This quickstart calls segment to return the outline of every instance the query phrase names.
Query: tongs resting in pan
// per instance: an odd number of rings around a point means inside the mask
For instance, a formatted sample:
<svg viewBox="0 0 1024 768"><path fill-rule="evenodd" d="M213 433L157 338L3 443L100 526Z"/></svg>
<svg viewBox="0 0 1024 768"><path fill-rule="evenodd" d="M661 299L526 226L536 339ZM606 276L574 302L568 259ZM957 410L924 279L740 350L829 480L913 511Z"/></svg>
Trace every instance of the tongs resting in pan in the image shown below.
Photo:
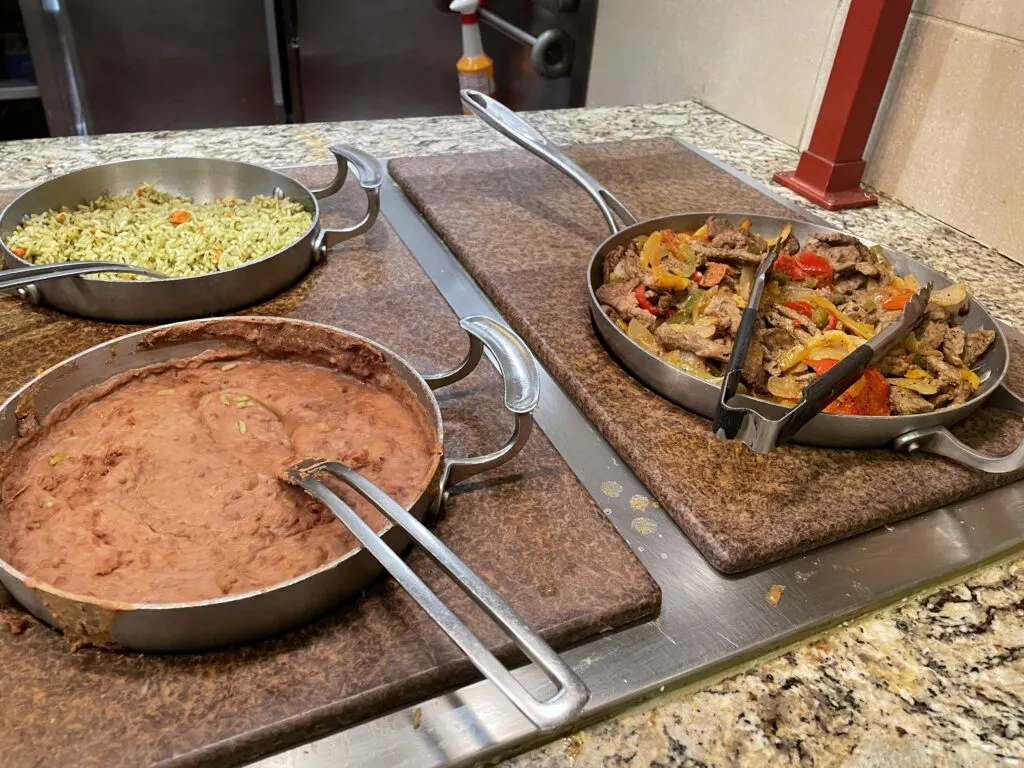
<svg viewBox="0 0 1024 768"><path fill-rule="evenodd" d="M565 724L578 714L589 698L588 688L566 662L492 589L417 519L363 475L339 462L308 459L285 470L286 481L300 487L327 507L461 649L482 674L498 687L511 703L541 730L552 730ZM534 697L415 573L353 510L316 476L326 472L341 479L371 503L393 523L403 529L485 612L546 675L556 685L557 691L545 701Z"/></svg>
<svg viewBox="0 0 1024 768"><path fill-rule="evenodd" d="M760 264L741 321L721 389L713 426L714 433L721 439L737 439L758 453L767 453L795 436L803 426L858 380L868 366L877 361L920 320L928 304L932 287L930 283L921 289L908 301L900 318L886 326L871 339L848 354L827 372L814 380L804 389L800 402L778 419L769 418L753 409L729 404L738 390L741 373L754 333L754 328L766 279L777 258L781 239L772 246Z"/></svg>
<svg viewBox="0 0 1024 768"><path fill-rule="evenodd" d="M158 279L168 277L161 273L133 265L118 262L90 261L70 261L61 263L12 268L0 270L0 292L22 288L44 281L69 278L88 274L111 273L130 273Z"/></svg>

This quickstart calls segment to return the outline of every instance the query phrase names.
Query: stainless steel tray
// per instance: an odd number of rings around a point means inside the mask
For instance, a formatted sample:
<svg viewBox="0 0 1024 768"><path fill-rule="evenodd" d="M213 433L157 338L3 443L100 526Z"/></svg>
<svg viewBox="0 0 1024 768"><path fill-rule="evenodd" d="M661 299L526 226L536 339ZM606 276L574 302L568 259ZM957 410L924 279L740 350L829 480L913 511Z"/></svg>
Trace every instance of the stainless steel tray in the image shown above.
<svg viewBox="0 0 1024 768"><path fill-rule="evenodd" d="M660 585L664 596L659 619L594 640L564 654L592 692L582 722L605 718L638 700L703 679L859 614L887 604L1024 548L1024 484L1016 483L957 504L920 515L738 577L728 577L714 571L661 509L642 505L652 497L551 377L541 370L543 397L535 419ZM527 749L540 741L529 724L490 683L479 682L255 763L260 768L339 768L420 768L469 765ZM501 315L389 178L382 189L382 211L457 314ZM795 211L806 212L696 148L684 146ZM526 685L542 685L543 675L530 666L515 672ZM773 583L786 586L785 598L774 608L764 598ZM1003 328L1010 338L1024 340L1017 330ZM604 493L602 487L620 490L613 499ZM639 517L646 523L632 527Z"/></svg>

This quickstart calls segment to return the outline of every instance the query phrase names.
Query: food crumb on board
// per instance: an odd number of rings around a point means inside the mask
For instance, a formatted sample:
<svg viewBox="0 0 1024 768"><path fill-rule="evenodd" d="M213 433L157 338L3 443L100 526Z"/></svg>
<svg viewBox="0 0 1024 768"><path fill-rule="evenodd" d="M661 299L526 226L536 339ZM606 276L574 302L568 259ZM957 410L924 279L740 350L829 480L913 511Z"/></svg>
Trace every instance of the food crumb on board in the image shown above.
<svg viewBox="0 0 1024 768"><path fill-rule="evenodd" d="M418 707L414 709L413 716L412 726L414 730L418 729L420 727L422 719L422 709Z"/></svg>
<svg viewBox="0 0 1024 768"><path fill-rule="evenodd" d="M638 494L631 497L629 504L632 509L639 512L645 511L650 504L650 500L646 495Z"/></svg>
<svg viewBox="0 0 1024 768"><path fill-rule="evenodd" d="M657 530L657 524L651 519L644 517L636 517L631 522L631 528L638 533L642 535L649 535Z"/></svg>
<svg viewBox="0 0 1024 768"><path fill-rule="evenodd" d="M618 498L621 494L623 490L622 485L614 481L605 481L600 485L601 492L605 495L611 498Z"/></svg>
<svg viewBox="0 0 1024 768"><path fill-rule="evenodd" d="M768 591L765 596L765 598L770 605L774 606L778 605L786 588L782 585L774 584Z"/></svg>
<svg viewBox="0 0 1024 768"><path fill-rule="evenodd" d="M566 750L567 756L571 759L576 759L580 754L582 750L584 741L582 733L577 733L570 736L565 739L567 747Z"/></svg>
<svg viewBox="0 0 1024 768"><path fill-rule="evenodd" d="M32 620L29 616L14 608L8 609L0 609L0 624L12 634L17 635L24 633L31 626Z"/></svg>

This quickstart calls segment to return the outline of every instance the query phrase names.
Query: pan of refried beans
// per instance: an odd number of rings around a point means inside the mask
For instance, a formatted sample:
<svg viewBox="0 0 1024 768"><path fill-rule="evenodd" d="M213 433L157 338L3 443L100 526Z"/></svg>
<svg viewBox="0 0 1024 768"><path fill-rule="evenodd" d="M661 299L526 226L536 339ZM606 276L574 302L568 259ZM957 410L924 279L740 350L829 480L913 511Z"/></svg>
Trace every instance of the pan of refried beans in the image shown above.
<svg viewBox="0 0 1024 768"><path fill-rule="evenodd" d="M525 346L505 327L484 318L463 318L470 353L456 370L421 376L401 357L368 339L323 325L279 318L247 317L179 323L126 335L70 358L22 387L0 407L0 581L26 609L76 642L157 652L198 650L244 642L296 627L360 594L383 569L333 513L282 477L287 468L310 457L339 463L357 471L421 522L439 509L449 485L509 460L529 436L537 374ZM445 457L442 420L432 390L462 379L478 363L485 346L500 365L505 382L505 404L516 418L515 432L503 449L471 459ZM396 553L408 549L410 537L346 484L330 477L328 484Z"/></svg>

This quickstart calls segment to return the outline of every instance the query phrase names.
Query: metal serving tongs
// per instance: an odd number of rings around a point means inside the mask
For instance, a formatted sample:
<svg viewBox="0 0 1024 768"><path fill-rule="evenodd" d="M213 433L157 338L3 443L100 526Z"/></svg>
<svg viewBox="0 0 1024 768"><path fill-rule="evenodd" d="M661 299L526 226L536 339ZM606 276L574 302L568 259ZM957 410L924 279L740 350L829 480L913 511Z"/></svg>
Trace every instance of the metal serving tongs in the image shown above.
<svg viewBox="0 0 1024 768"><path fill-rule="evenodd" d="M542 731L553 730L567 723L577 715L589 699L588 688L566 662L492 589L416 518L360 473L339 462L308 459L285 470L286 481L300 487L327 507L356 537L466 655L482 674L498 687L514 706ZM557 691L544 701L533 696L467 627L358 514L315 476L324 471L344 481L411 537L485 612L546 675L556 685Z"/></svg>
<svg viewBox="0 0 1024 768"><path fill-rule="evenodd" d="M930 283L921 289L908 301L900 318L886 326L871 339L848 354L826 373L815 379L804 389L800 402L778 419L771 419L751 408L730 405L740 382L741 371L754 335L754 327L767 275L775 262L781 242L776 242L759 266L748 302L743 314L722 386L713 424L713 432L721 439L737 439L758 453L767 453L794 437L804 425L856 382L867 367L878 360L920 320L928 304L932 287Z"/></svg>
<svg viewBox="0 0 1024 768"><path fill-rule="evenodd" d="M117 262L89 261L70 261L61 263L12 268L0 270L0 292L22 288L44 281L62 279L96 273L131 273L159 279L168 277L158 272L133 265Z"/></svg>

